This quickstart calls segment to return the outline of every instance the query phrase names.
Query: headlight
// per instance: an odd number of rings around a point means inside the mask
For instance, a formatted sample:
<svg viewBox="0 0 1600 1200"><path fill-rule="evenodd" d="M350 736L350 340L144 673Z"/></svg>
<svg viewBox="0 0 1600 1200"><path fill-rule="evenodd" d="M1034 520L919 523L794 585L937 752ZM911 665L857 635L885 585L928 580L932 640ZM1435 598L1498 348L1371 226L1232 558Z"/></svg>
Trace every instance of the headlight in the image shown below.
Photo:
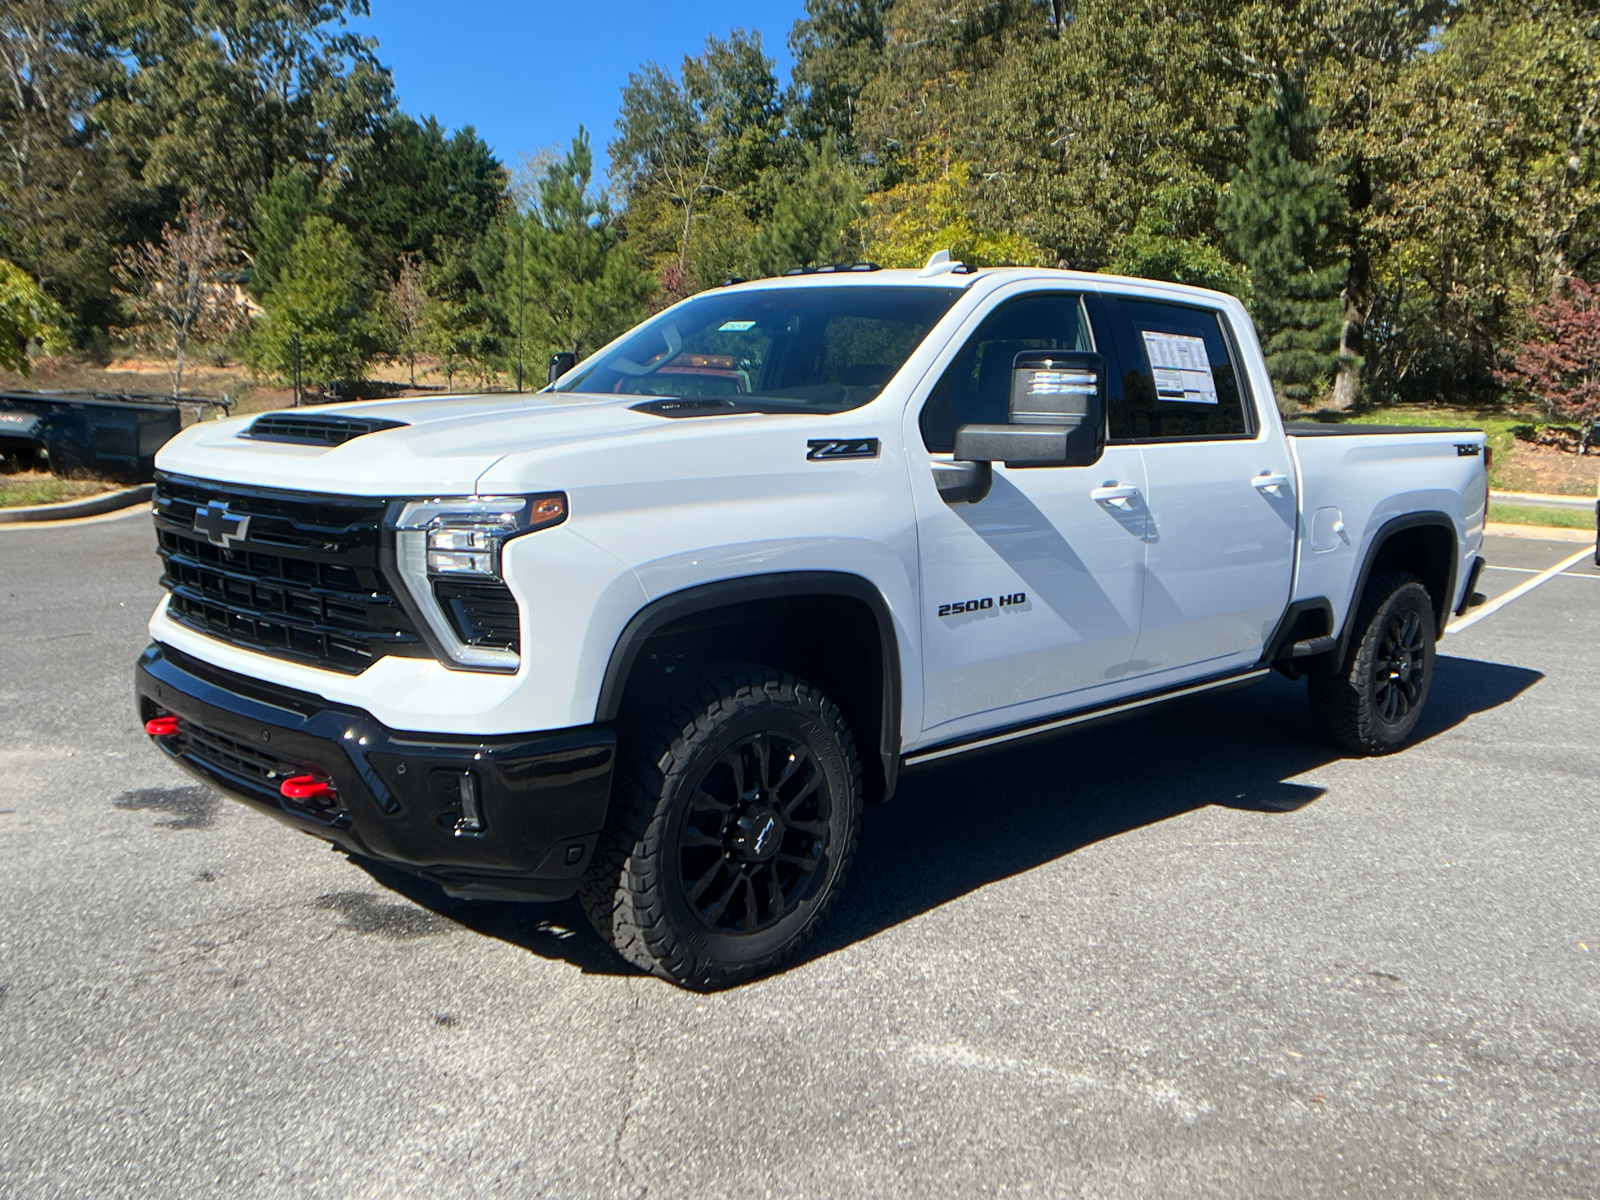
<svg viewBox="0 0 1600 1200"><path fill-rule="evenodd" d="M560 493L540 496L442 499L409 502L403 507L394 527L399 531L425 533L426 572L436 576L463 575L500 578L500 554L503 543L517 536L560 523L567 515L566 497Z"/></svg>
<svg viewBox="0 0 1600 1200"><path fill-rule="evenodd" d="M398 503L393 519L395 565L402 584L435 641L454 665L478 670L515 671L521 659L515 650L467 644L457 624L447 618L433 584L453 580L501 589L501 552L507 540L563 522L568 514L565 494L552 493L534 496L445 498Z"/></svg>

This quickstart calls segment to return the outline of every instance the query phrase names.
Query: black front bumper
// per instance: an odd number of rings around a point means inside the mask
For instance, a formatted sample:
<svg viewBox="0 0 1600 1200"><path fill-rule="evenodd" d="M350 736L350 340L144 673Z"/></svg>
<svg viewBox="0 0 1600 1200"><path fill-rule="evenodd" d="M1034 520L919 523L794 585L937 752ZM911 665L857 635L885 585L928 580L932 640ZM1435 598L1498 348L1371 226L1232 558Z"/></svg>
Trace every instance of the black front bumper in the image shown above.
<svg viewBox="0 0 1600 1200"><path fill-rule="evenodd" d="M151 739L175 762L208 784L290 825L351 851L426 876L453 895L472 898L556 900L573 895L604 822L615 758L615 736L609 728L592 726L488 739L391 731L363 710L333 705L319 697L232 674L157 643L140 656L135 675L140 722L165 714L178 717L178 733ZM279 790L284 779L306 773L328 782L335 794L322 802L286 799ZM471 789L481 810L481 832L462 832L463 791Z"/></svg>

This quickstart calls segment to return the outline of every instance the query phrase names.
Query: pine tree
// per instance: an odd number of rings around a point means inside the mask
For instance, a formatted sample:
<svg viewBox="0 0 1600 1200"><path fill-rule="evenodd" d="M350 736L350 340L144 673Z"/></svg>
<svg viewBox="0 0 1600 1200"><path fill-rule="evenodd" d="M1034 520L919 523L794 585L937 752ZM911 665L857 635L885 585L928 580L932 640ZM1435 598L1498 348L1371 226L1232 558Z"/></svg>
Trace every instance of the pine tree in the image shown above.
<svg viewBox="0 0 1600 1200"><path fill-rule="evenodd" d="M575 353L581 358L642 319L655 281L636 264L632 248L623 242L606 195L592 191L593 162L588 133L581 128L565 156L549 165L539 182L537 202L528 214L516 218L523 241L519 265L518 232L514 227L506 243L506 268L502 276L500 304L503 311L516 313L518 266L523 272L524 324L527 347Z"/></svg>
<svg viewBox="0 0 1600 1200"><path fill-rule="evenodd" d="M254 365L282 376L292 373L297 359L304 379L321 386L325 397L337 382L362 378L376 343L376 322L367 302L368 269L348 229L325 215L308 216L276 282L264 298L265 316L256 329L251 348Z"/></svg>
<svg viewBox="0 0 1600 1200"><path fill-rule="evenodd" d="M1281 399L1306 404L1331 391L1334 374L1357 365L1338 353L1344 309L1339 295L1348 268L1337 247L1336 228L1345 211L1335 168L1317 160L1318 114L1309 107L1299 81L1283 79L1273 98L1254 112L1247 125L1247 157L1222 198L1218 214L1235 255L1249 270L1253 295L1252 308L1270 370Z"/></svg>
<svg viewBox="0 0 1600 1200"><path fill-rule="evenodd" d="M798 180L780 194L771 221L753 236L748 250L751 273L756 276L776 276L794 267L854 260L858 248L851 226L861 211L862 189L854 174L841 162L831 140L818 151L807 148L805 169Z"/></svg>
<svg viewBox="0 0 1600 1200"><path fill-rule="evenodd" d="M251 229L255 250L250 278L250 291L258 300L271 290L282 271L308 217L325 213L325 206L320 199L316 182L309 171L297 164L278 171L269 187L257 196L252 214Z"/></svg>

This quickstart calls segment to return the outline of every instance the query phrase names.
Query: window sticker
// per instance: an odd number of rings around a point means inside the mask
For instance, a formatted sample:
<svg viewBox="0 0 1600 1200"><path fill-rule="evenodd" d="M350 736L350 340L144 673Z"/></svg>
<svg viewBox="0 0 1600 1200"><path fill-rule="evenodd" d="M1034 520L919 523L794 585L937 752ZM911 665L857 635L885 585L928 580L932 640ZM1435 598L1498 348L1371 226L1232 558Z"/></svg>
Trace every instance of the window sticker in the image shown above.
<svg viewBox="0 0 1600 1200"><path fill-rule="evenodd" d="M1192 336L1148 331L1141 331L1152 370L1158 402L1217 405L1219 400L1204 339Z"/></svg>
<svg viewBox="0 0 1600 1200"><path fill-rule="evenodd" d="M719 331L728 332L744 332L753 328L757 322L753 320L730 320L719 326Z"/></svg>

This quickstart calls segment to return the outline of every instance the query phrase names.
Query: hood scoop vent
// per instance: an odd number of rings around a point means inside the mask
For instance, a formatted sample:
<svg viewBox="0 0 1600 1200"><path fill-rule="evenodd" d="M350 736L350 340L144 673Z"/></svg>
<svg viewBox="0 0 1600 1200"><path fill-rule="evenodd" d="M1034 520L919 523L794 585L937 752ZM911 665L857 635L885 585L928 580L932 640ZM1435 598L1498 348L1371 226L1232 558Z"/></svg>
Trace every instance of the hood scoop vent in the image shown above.
<svg viewBox="0 0 1600 1200"><path fill-rule="evenodd" d="M762 413L770 410L759 405L727 399L709 398L669 398L647 401L629 406L630 410L668 418L677 418L735 414Z"/></svg>
<svg viewBox="0 0 1600 1200"><path fill-rule="evenodd" d="M258 418L240 436L256 440L333 447L373 432L405 426L406 422L385 419L292 413L272 413Z"/></svg>

